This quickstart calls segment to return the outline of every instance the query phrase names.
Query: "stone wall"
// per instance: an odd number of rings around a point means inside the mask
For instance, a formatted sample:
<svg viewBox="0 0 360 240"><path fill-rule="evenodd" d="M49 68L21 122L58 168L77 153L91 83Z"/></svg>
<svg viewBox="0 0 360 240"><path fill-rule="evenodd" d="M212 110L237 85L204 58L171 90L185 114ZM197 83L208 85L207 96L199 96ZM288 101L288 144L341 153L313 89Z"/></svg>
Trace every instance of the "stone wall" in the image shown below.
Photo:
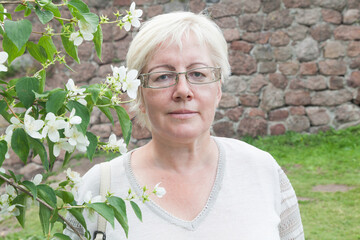
<svg viewBox="0 0 360 240"><path fill-rule="evenodd" d="M229 45L229 57L232 68L232 76L223 84L223 97L216 114L213 130L214 135L239 138L243 136L272 135L284 134L287 130L311 133L331 128L340 129L360 123L360 69L360 28L359 24L360 12L360 0L354 0L188 0L137 0L137 6L144 10L143 20L159 14L179 10L187 10L199 12L205 9L222 29ZM134 33L128 33L112 25L103 25L104 40L102 62L97 58L94 51L89 51L93 43L87 42L78 47L82 65L75 64L71 59L67 59L68 63L76 72L71 72L62 65L56 66L50 74L48 88L63 86L70 77L79 85L97 83L103 80L111 71L111 65L120 66L124 61L127 49ZM87 0L93 12L111 17L114 11L124 11L131 4L131 0ZM121 132L118 124L112 125L100 111L95 111L91 118L91 130L105 139L113 132L120 136ZM134 124L132 144L141 145L150 138L150 132Z"/></svg>

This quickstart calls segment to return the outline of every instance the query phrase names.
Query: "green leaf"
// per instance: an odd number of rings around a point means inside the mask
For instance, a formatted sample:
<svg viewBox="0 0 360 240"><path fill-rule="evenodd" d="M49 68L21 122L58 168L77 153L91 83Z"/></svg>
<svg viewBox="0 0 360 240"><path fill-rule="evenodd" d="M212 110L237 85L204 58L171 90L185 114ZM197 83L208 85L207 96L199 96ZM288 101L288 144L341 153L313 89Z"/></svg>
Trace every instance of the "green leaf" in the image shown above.
<svg viewBox="0 0 360 240"><path fill-rule="evenodd" d="M17 206L17 207L19 210L20 214L17 216L16 217L20 225L24 228L25 226L25 222L26 204L26 199L28 196L24 193L20 193L12 202L12 204L18 204L22 206Z"/></svg>
<svg viewBox="0 0 360 240"><path fill-rule="evenodd" d="M24 17L26 17L30 15L32 11L31 12L31 8L26 8L24 13Z"/></svg>
<svg viewBox="0 0 360 240"><path fill-rule="evenodd" d="M11 140L11 144L12 148L22 161L22 162L26 164L27 162L27 158L29 154L30 147L28 142L27 135L24 130L25 129L19 128L18 128L13 131L13 132Z"/></svg>
<svg viewBox="0 0 360 240"><path fill-rule="evenodd" d="M32 24L29 20L23 19L25 20L13 21L5 20L4 24L4 28L7 35L11 41L15 44L18 49L21 49L25 44L28 40L32 31Z"/></svg>
<svg viewBox="0 0 360 240"><path fill-rule="evenodd" d="M94 105L97 101L99 97L100 91L100 86L99 84L96 84L92 85L88 87L87 86L86 92L91 93L91 98L94 103Z"/></svg>
<svg viewBox="0 0 360 240"><path fill-rule="evenodd" d="M37 187L38 197L42 199L52 207L55 208L57 203L56 195L54 190L49 186L45 184L39 184Z"/></svg>
<svg viewBox="0 0 360 240"><path fill-rule="evenodd" d="M93 40L96 52L99 59L101 60L102 51L103 35L100 23L97 28L97 30L94 34L94 36Z"/></svg>
<svg viewBox="0 0 360 240"><path fill-rule="evenodd" d="M76 209L72 208L74 209L69 209L68 212L70 212L81 225L86 229L87 229L86 221L85 220L82 214L82 209Z"/></svg>
<svg viewBox="0 0 360 240"><path fill-rule="evenodd" d="M87 132L86 135L90 143L88 147L87 148L87 155L90 161L92 161L94 154L95 153L98 141L97 136L90 132Z"/></svg>
<svg viewBox="0 0 360 240"><path fill-rule="evenodd" d="M38 92L41 93L43 93L45 87L46 77L46 70L44 69L40 71L39 74L40 79L38 80L40 80L39 83L39 88ZM34 95L35 93L35 98L38 98L37 94L35 92Z"/></svg>
<svg viewBox="0 0 360 240"><path fill-rule="evenodd" d="M112 208L105 203L99 202L96 203L86 204L88 207L94 210L102 216L114 227L114 213L113 208Z"/></svg>
<svg viewBox="0 0 360 240"><path fill-rule="evenodd" d="M1 167L5 159L5 156L8 150L8 145L6 141L5 140L1 140L3 141L0 141L0 167Z"/></svg>
<svg viewBox="0 0 360 240"><path fill-rule="evenodd" d="M74 197L72 193L70 192L65 191L61 190L56 190L55 192L57 196L61 198L65 204L68 203L72 203L74 201Z"/></svg>
<svg viewBox="0 0 360 240"><path fill-rule="evenodd" d="M8 62L10 65L12 61L23 54L25 51L26 47L25 43L24 46L19 50L14 43L10 40L6 34L3 34L3 43L2 43L4 51L8 53Z"/></svg>
<svg viewBox="0 0 360 240"><path fill-rule="evenodd" d="M47 142L49 151L50 165L50 169L52 169L54 164L56 160L56 157L54 156L53 149L55 144L47 137Z"/></svg>
<svg viewBox="0 0 360 240"><path fill-rule="evenodd" d="M19 79L16 84L15 87L17 95L25 107L28 108L31 106L35 99L35 95L33 91L38 92L39 88L39 80L36 78L26 77L22 77L24 78Z"/></svg>
<svg viewBox="0 0 360 240"><path fill-rule="evenodd" d="M76 101L69 101L67 105L70 110L71 111L74 107L76 111L75 114L75 115L80 117L82 120L81 124L76 125L77 129L85 135L86 133L87 128L90 121L90 115L89 111L85 106L80 103Z"/></svg>
<svg viewBox="0 0 360 240"><path fill-rule="evenodd" d="M55 17L58 17L56 18L60 23L62 26L63 24L63 20L59 19L61 16L60 10L59 10L57 6L50 2L50 3L44 6L43 9L50 11L54 14Z"/></svg>
<svg viewBox="0 0 360 240"><path fill-rule="evenodd" d="M6 12L5 11L5 10L2 4L0 4L0 21L3 22L4 20L4 16L5 16L11 20L12 18L11 14Z"/></svg>
<svg viewBox="0 0 360 240"><path fill-rule="evenodd" d="M62 42L66 52L67 52L69 56L73 58L77 63L80 63L80 60L78 56L78 50L77 46L74 45L73 41L70 41L69 39L69 35L62 34L61 36ZM62 28L62 33L66 32L64 30L66 26L70 28L69 29L70 31L74 31L73 26L73 25L69 23L70 24L66 24L65 27Z"/></svg>
<svg viewBox="0 0 360 240"><path fill-rule="evenodd" d="M55 232L54 237L61 240L70 240L72 239L68 236L64 234L60 233L56 233Z"/></svg>
<svg viewBox="0 0 360 240"><path fill-rule="evenodd" d="M58 110L63 106L67 93L66 91L62 90L61 91L57 91L53 93L49 96L48 100L46 103L46 110L47 112L51 112L55 114L57 114Z"/></svg>
<svg viewBox="0 0 360 240"><path fill-rule="evenodd" d="M128 237L128 229L129 229L127 216L126 212L126 208L125 201L118 197L112 196L107 198L108 202L114 209L115 217L125 231L126 237Z"/></svg>
<svg viewBox="0 0 360 240"><path fill-rule="evenodd" d="M5 101L6 100L0 100L0 113L10 124L10 120L13 115L8 113L8 111L7 113L8 107Z"/></svg>
<svg viewBox="0 0 360 240"><path fill-rule="evenodd" d="M42 36L39 40L38 45L42 46L45 50L47 54L47 58L50 60L53 60L53 57L54 55L57 51L56 47L53 42L51 37L49 36Z"/></svg>
<svg viewBox="0 0 360 240"><path fill-rule="evenodd" d="M14 12L18 12L22 11L26 9L26 6L22 4L20 4L15 8Z"/></svg>
<svg viewBox="0 0 360 240"><path fill-rule="evenodd" d="M41 46L29 41L30 42L27 42L26 46L31 56L41 63L45 63L47 61L48 57L45 49Z"/></svg>
<svg viewBox="0 0 360 240"><path fill-rule="evenodd" d="M88 12L90 13L85 13L81 14L84 20L90 24L92 28L92 29L94 32L97 31L99 24L99 19L98 15Z"/></svg>
<svg viewBox="0 0 360 240"><path fill-rule="evenodd" d="M63 165L63 167L67 165L70 160L70 158L72 154L73 153L65 152L65 156L64 159L62 167Z"/></svg>
<svg viewBox="0 0 360 240"><path fill-rule="evenodd" d="M45 24L52 20L54 16L54 13L48 10L42 11L41 10L37 5L35 8L35 12L38 17L40 22L43 24Z"/></svg>
<svg viewBox="0 0 360 240"><path fill-rule="evenodd" d="M47 153L45 148L42 142L38 139L34 139L30 137L29 136L29 140L31 148L34 150L34 153L39 154L43 166L46 171L49 171L49 164L47 156Z"/></svg>
<svg viewBox="0 0 360 240"><path fill-rule="evenodd" d="M109 108L110 107L98 107L106 116L111 122L113 126L114 124L114 122L112 114Z"/></svg>
<svg viewBox="0 0 360 240"><path fill-rule="evenodd" d="M23 181L22 184L30 191L33 196L34 201L35 200L37 196L37 190L36 185L32 182L25 180L27 181Z"/></svg>
<svg viewBox="0 0 360 240"><path fill-rule="evenodd" d="M90 12L89 8L83 1L79 0L71 0L68 2L68 6L69 5L73 7L79 11L81 13L86 13Z"/></svg>
<svg viewBox="0 0 360 240"><path fill-rule="evenodd" d="M24 175L14 175L16 174L12 171L8 169L8 171L13 179L14 179L14 180L17 184L21 179L23 176Z"/></svg>
<svg viewBox="0 0 360 240"><path fill-rule="evenodd" d="M130 202L131 206L139 220L142 221L142 215L141 211L139 207L135 202L131 201Z"/></svg>
<svg viewBox="0 0 360 240"><path fill-rule="evenodd" d="M132 127L132 123L129 117L129 116L124 108L120 106L114 106L115 109L120 123L123 135L124 141L127 143L125 144L129 144L129 143L131 136Z"/></svg>
<svg viewBox="0 0 360 240"><path fill-rule="evenodd" d="M50 210L46 207L44 205L40 204L39 209L39 215L42 228L44 236L48 234L50 230L50 226L51 210Z"/></svg>

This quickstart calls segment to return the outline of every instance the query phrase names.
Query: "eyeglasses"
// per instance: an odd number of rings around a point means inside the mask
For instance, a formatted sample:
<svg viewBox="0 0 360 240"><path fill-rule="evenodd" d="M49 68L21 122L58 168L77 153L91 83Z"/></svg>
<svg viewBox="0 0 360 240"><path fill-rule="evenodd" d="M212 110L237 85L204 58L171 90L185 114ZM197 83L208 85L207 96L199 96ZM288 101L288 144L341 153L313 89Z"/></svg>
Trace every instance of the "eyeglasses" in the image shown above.
<svg viewBox="0 0 360 240"><path fill-rule="evenodd" d="M187 81L191 84L200 85L207 84L219 81L221 78L221 67L201 67L199 68L195 68L184 72L166 71L152 72L139 75L141 81L144 88L151 88L155 89L166 88L173 86L177 84L179 79L179 74L184 74Z"/></svg>

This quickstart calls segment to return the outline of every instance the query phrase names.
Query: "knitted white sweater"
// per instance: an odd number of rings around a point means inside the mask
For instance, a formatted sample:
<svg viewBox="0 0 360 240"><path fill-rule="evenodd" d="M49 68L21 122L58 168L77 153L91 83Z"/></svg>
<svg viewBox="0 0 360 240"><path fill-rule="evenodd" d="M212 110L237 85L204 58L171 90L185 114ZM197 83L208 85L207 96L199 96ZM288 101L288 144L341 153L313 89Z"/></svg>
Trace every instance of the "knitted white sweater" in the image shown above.
<svg viewBox="0 0 360 240"><path fill-rule="evenodd" d="M145 204L139 203L143 216L143 224L138 220L130 207L128 208L129 232L129 239L142 240L182 240L186 239L223 240L239 239L244 240L303 240L304 236L299 209L295 193L287 177L271 155L248 144L238 140L225 138L213 137L219 149L219 160L216 179L208 201L199 215L193 221L185 221L173 216L151 201ZM141 195L141 188L135 178L130 165L131 153L111 160L111 191L116 196L125 197L129 188ZM100 166L96 165L83 176L83 184L80 189L78 201L82 202L86 191L92 191L94 196L99 195ZM107 240L120 239L126 239L124 232L117 222L114 230L108 223L106 234ZM91 234L96 230L96 221L86 220ZM78 239L71 230L67 229L63 232L73 239ZM80 228L71 215L67 218Z"/></svg>

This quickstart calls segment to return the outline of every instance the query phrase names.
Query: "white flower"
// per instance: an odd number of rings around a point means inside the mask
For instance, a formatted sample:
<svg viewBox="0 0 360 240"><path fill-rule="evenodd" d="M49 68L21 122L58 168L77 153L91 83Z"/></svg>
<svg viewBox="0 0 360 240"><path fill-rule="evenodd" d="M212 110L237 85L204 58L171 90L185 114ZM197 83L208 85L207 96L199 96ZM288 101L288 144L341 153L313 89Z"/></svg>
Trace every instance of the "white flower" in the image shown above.
<svg viewBox="0 0 360 240"><path fill-rule="evenodd" d="M68 119L69 119L69 123L73 125L76 125L81 123L82 121L82 120L79 116L75 116L76 111L75 108L73 108Z"/></svg>
<svg viewBox="0 0 360 240"><path fill-rule="evenodd" d="M93 34L96 30L97 29L93 29L91 24L85 21L80 20L78 23L79 28L81 33L83 36L84 40L91 41L93 38Z"/></svg>
<svg viewBox="0 0 360 240"><path fill-rule="evenodd" d="M4 63L7 61L8 55L8 53L6 52L0 52L0 72L5 72L9 69L5 66L4 67Z"/></svg>
<svg viewBox="0 0 360 240"><path fill-rule="evenodd" d="M125 17L124 16L122 20L124 23L124 27L126 31L129 31L131 27L131 25L136 28L140 26L140 22L139 19L142 15L143 11L139 9L135 9L136 5L133 1L130 7L130 10L126 16Z"/></svg>
<svg viewBox="0 0 360 240"><path fill-rule="evenodd" d="M126 144L125 144L123 139L117 140L116 139L116 135L112 133L109 138L109 141L107 145L108 148L113 149L120 152L121 154L125 154L127 151Z"/></svg>
<svg viewBox="0 0 360 240"><path fill-rule="evenodd" d="M5 130L6 135L8 135L12 136L13 130L17 128L21 128L23 126L18 118L14 117L13 116L10 120L10 121L12 124L7 127L6 132Z"/></svg>
<svg viewBox="0 0 360 240"><path fill-rule="evenodd" d="M5 204L3 205L2 205L1 209L0 214L4 215L7 214L13 214L11 215L16 216L20 215L20 212L18 208L16 208L17 205L22 206L18 204L13 205Z"/></svg>
<svg viewBox="0 0 360 240"><path fill-rule="evenodd" d="M162 183L161 182L157 184L156 185L154 188L153 192L157 197L162 198L166 193L166 192L165 188L161 187L158 186Z"/></svg>
<svg viewBox="0 0 360 240"><path fill-rule="evenodd" d="M58 131L60 129L64 129L67 125L67 123L62 119L57 120L56 116L51 112L50 112L46 115L45 122L45 127L43 128L42 135L44 139L47 135L51 141L55 143L59 141L60 137L60 135Z"/></svg>
<svg viewBox="0 0 360 240"><path fill-rule="evenodd" d="M139 79L137 79L138 73L138 71L136 70L130 70L127 74L126 79L123 84L122 89L122 90L127 92L128 96L133 99L135 99L137 96L137 91L140 84L141 83Z"/></svg>
<svg viewBox="0 0 360 240"><path fill-rule="evenodd" d="M39 132L39 131L44 125L44 121L40 120L35 120L32 116L28 115L28 114L31 109L30 107L26 112L25 114L24 121L24 126L25 130L32 138L41 139L42 137L42 136Z"/></svg>
<svg viewBox="0 0 360 240"><path fill-rule="evenodd" d="M66 171L67 176L69 180L73 182L75 185L79 185L80 184L82 180L79 173L71 170L69 167Z"/></svg>
<svg viewBox="0 0 360 240"><path fill-rule="evenodd" d="M73 80L71 79L69 79L66 85L66 89L68 90L67 98L68 96L69 100L73 100L77 101L82 104L86 106L87 104L86 100L83 98L85 98L84 91L86 91L86 89L84 88L79 88L75 85Z"/></svg>
<svg viewBox="0 0 360 240"><path fill-rule="evenodd" d="M73 128L66 128L64 132L65 136L68 137L68 141L70 145L77 147L75 148L82 152L86 152L86 148L90 143L87 137L76 129L76 127L71 127Z"/></svg>
<svg viewBox="0 0 360 240"><path fill-rule="evenodd" d="M5 190L5 192L10 196L8 197L13 197L16 193L16 191L14 187L10 185L6 185Z"/></svg>
<svg viewBox="0 0 360 240"><path fill-rule="evenodd" d="M125 66L115 67L111 65L112 73L113 71L113 76L118 80L122 82L125 80L126 76L127 68L123 67Z"/></svg>
<svg viewBox="0 0 360 240"><path fill-rule="evenodd" d="M60 138L62 139L58 139L60 140L54 144L53 153L55 157L58 157L60 154L61 149L63 149L68 152L72 152L73 151L75 147L69 144L67 140L68 139Z"/></svg>
<svg viewBox="0 0 360 240"><path fill-rule="evenodd" d="M70 41L73 41L75 46L77 46L81 45L82 41L83 43L83 39L80 35L80 33L81 32L77 31L72 33L71 34L69 38Z"/></svg>
<svg viewBox="0 0 360 240"><path fill-rule="evenodd" d="M71 79L69 79L66 85L66 89L70 92L71 96L78 95L84 94L82 93L87 89L83 88L80 88L75 85L73 80Z"/></svg>
<svg viewBox="0 0 360 240"><path fill-rule="evenodd" d="M84 21L80 20L78 23L78 25L80 30L72 33L71 34L69 38L70 41L74 41L74 45L79 46L83 41L84 40L89 41L93 40L93 34L96 30L96 29L94 30L90 24Z"/></svg>
<svg viewBox="0 0 360 240"><path fill-rule="evenodd" d="M104 202L102 199L102 196L100 195L98 195L94 197L92 197L92 193L93 192L90 191L86 192L86 193L84 197L84 203L89 203Z"/></svg>
<svg viewBox="0 0 360 240"><path fill-rule="evenodd" d="M5 173L5 169L1 167L0 168L0 173Z"/></svg>
<svg viewBox="0 0 360 240"><path fill-rule="evenodd" d="M43 178L44 177L40 174L39 174L35 175L35 177L30 181L32 182L36 185L39 185L41 182Z"/></svg>

